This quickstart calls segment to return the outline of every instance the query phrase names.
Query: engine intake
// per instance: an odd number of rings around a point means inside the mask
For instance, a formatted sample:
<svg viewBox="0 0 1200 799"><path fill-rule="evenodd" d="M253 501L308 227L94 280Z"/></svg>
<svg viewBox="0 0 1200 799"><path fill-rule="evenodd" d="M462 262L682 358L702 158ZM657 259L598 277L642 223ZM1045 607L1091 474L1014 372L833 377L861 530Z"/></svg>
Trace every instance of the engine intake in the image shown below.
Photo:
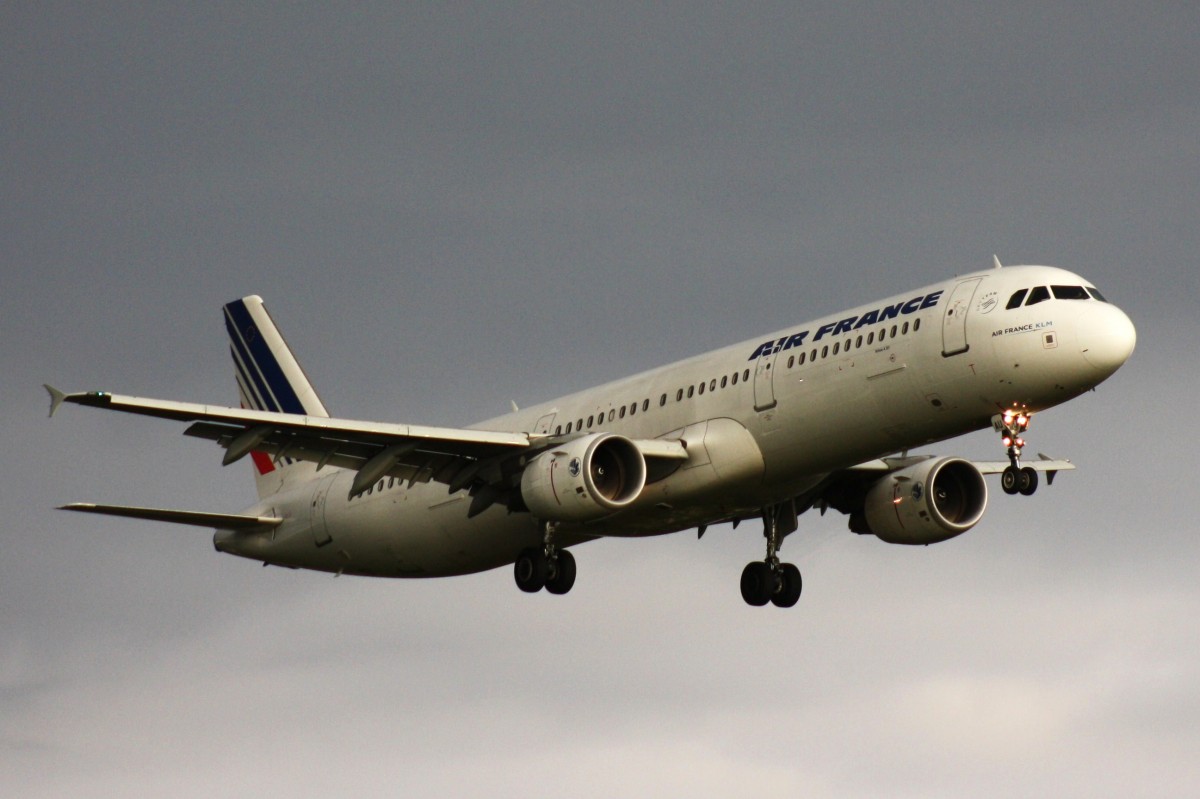
<svg viewBox="0 0 1200 799"><path fill-rule="evenodd" d="M863 511L869 532L888 543L918 545L941 542L967 531L981 519L987 505L987 490L985 481L976 467L966 460L953 457L928 460L900 469L873 483L866 493Z"/></svg>
<svg viewBox="0 0 1200 799"><path fill-rule="evenodd" d="M570 441L562 446L538 455L526 467L521 477L521 495L527 507L537 518L547 521L592 521L611 515L632 503L641 493L646 483L647 469L644 457L635 444L627 438L607 433L598 433Z"/></svg>

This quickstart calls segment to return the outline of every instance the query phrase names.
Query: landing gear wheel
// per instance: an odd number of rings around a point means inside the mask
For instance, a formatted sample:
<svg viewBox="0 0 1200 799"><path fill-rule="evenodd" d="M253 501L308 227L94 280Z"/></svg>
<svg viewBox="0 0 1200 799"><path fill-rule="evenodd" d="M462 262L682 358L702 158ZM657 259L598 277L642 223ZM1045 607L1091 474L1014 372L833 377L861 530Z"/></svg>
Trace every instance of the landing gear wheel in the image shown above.
<svg viewBox="0 0 1200 799"><path fill-rule="evenodd" d="M1021 477L1021 470L1013 466L1007 466L1002 473L1001 482L1002 488L1006 494L1013 495L1017 494L1020 489Z"/></svg>
<svg viewBox="0 0 1200 799"><path fill-rule="evenodd" d="M776 587L776 577L768 563L761 561L756 561L748 564L743 571L740 584L742 597L748 605L759 607L766 605L771 599Z"/></svg>
<svg viewBox="0 0 1200 799"><path fill-rule="evenodd" d="M571 590L576 578L576 565L574 557L569 551L560 550L550 563L550 575L545 582L545 589L552 594L564 594Z"/></svg>
<svg viewBox="0 0 1200 799"><path fill-rule="evenodd" d="M536 593L546 586L549 567L548 559L540 549L531 547L522 551L516 560L514 566L514 575L517 586L523 591L529 593Z"/></svg>
<svg viewBox="0 0 1200 799"><path fill-rule="evenodd" d="M1029 496L1035 493L1038 487L1039 480L1037 471L1031 467L1023 467L1020 471L1018 482L1018 490L1022 495Z"/></svg>
<svg viewBox="0 0 1200 799"><path fill-rule="evenodd" d="M802 589L802 581L800 571L794 564L785 563L780 565L778 572L779 590L772 596L770 601L777 607L786 608L794 606L800 597Z"/></svg>

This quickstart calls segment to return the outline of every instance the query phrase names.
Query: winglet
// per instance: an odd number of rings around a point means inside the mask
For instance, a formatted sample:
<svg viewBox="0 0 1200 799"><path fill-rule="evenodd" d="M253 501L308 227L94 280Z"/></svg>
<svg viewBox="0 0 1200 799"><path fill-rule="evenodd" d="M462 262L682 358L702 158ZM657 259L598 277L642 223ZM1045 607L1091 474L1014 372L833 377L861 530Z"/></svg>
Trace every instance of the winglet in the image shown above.
<svg viewBox="0 0 1200 799"><path fill-rule="evenodd" d="M49 417L53 417L55 413L64 401L67 395L63 392L47 384L43 384L50 396L50 402Z"/></svg>

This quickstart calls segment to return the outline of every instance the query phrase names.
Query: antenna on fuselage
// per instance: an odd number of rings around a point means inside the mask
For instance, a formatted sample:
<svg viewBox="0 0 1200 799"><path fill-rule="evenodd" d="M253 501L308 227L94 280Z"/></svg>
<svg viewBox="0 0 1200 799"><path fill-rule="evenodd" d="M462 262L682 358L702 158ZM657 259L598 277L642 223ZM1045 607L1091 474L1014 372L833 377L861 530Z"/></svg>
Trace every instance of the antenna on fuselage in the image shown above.
<svg viewBox="0 0 1200 799"><path fill-rule="evenodd" d="M1002 265L998 258L998 256L994 254L993 257L994 269L1001 269Z"/></svg>

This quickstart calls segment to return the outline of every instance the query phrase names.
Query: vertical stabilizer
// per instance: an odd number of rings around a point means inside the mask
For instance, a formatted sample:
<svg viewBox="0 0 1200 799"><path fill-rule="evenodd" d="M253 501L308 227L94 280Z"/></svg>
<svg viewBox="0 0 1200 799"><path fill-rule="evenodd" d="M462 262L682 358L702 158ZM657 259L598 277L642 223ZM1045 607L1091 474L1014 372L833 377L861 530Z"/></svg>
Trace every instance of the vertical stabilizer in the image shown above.
<svg viewBox="0 0 1200 799"><path fill-rule="evenodd" d="M260 297L253 295L224 305L224 313L241 405L245 408L326 418L329 414L268 313ZM316 473L315 464L285 458L274 460L267 453L255 451L251 453L259 498L266 497L296 483L312 479Z"/></svg>

